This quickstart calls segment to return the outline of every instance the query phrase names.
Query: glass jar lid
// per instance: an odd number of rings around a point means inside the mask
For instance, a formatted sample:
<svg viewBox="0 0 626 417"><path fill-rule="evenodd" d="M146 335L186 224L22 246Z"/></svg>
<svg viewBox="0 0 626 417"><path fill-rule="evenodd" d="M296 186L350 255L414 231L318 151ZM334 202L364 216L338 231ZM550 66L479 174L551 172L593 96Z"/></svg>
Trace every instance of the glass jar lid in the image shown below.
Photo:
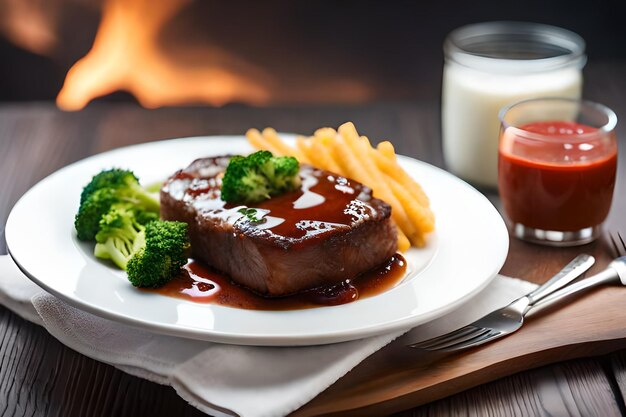
<svg viewBox="0 0 626 417"><path fill-rule="evenodd" d="M550 71L570 67L580 69L586 64L585 43L580 36L571 31L553 26L535 23L499 21L474 24L464 26L453 31L448 35L444 43L444 52L446 60L454 62L467 67L488 72L517 74L521 73Z"/></svg>

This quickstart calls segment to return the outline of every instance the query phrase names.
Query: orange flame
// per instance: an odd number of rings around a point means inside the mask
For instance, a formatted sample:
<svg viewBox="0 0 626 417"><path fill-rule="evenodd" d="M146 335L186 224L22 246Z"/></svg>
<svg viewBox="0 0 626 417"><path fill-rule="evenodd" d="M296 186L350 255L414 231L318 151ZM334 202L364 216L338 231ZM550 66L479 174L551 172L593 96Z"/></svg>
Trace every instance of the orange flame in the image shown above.
<svg viewBox="0 0 626 417"><path fill-rule="evenodd" d="M104 3L101 22L92 49L70 69L57 99L57 105L66 110L78 110L84 107L94 98L106 95L119 90L131 92L143 106L149 108L190 103L207 103L218 106L230 101L237 101L259 104L265 103L271 98L267 86L273 81L262 71L240 59L215 47L188 47L184 44L174 53L166 53L158 42L160 33L165 24L173 18L190 0L110 0Z"/></svg>

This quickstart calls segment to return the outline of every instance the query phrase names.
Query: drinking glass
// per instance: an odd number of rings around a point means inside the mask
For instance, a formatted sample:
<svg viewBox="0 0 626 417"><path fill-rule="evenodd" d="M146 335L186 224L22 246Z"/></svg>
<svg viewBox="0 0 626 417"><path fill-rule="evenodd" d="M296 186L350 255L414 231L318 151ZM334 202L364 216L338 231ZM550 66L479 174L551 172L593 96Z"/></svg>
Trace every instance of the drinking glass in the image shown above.
<svg viewBox="0 0 626 417"><path fill-rule="evenodd" d="M609 212L616 178L617 152L615 129L617 118L614 112L605 106L593 102L562 98L547 98L522 101L501 109L499 116L501 123L498 158L498 186L505 213L515 236L528 241L555 246L572 246L591 242L599 236L602 224Z"/></svg>

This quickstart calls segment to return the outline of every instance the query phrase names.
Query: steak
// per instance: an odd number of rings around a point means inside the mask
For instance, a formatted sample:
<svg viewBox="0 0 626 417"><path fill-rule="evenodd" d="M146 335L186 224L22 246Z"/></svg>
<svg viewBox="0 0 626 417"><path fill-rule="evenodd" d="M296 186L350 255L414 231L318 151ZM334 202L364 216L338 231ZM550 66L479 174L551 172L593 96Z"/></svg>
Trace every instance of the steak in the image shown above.
<svg viewBox="0 0 626 417"><path fill-rule="evenodd" d="M162 219L183 221L189 224L189 232L193 257L226 274L235 282L265 296L281 296L350 279L385 262L397 251L396 229L390 218L391 207L383 201L373 197L369 188L357 182L333 173L302 164L300 171L302 182L301 189L260 202L251 207L223 202L220 198L221 179L229 161L228 156L199 159L167 179L160 192Z"/></svg>

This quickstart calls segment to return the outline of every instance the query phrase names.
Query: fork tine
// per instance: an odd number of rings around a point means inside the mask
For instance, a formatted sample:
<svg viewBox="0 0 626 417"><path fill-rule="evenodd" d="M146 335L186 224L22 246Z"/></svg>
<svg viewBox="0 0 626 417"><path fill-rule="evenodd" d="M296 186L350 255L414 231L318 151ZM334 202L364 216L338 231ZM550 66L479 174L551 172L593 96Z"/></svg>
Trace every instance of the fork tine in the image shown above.
<svg viewBox="0 0 626 417"><path fill-rule="evenodd" d="M474 338L473 339L458 343L454 345L449 346L440 348L439 350L450 351L454 351L476 346L480 345L497 337L503 334L503 332L493 329L488 329L490 331Z"/></svg>
<svg viewBox="0 0 626 417"><path fill-rule="evenodd" d="M489 328L485 328L475 327L474 330L461 335L454 335L457 337L450 337L438 342L429 344L425 347L422 347L422 349L427 350L441 350L451 346L471 340L481 336L491 331Z"/></svg>
<svg viewBox="0 0 626 417"><path fill-rule="evenodd" d="M431 345L432 346L459 338L476 332L480 330L481 328L469 325L446 334L423 341L410 346L424 349L428 349Z"/></svg>
<svg viewBox="0 0 626 417"><path fill-rule="evenodd" d="M429 347L427 350L445 350L450 349L458 345L463 345L477 339L483 338L494 330L490 328L482 328L478 331L463 337L443 343L440 343L434 346Z"/></svg>

